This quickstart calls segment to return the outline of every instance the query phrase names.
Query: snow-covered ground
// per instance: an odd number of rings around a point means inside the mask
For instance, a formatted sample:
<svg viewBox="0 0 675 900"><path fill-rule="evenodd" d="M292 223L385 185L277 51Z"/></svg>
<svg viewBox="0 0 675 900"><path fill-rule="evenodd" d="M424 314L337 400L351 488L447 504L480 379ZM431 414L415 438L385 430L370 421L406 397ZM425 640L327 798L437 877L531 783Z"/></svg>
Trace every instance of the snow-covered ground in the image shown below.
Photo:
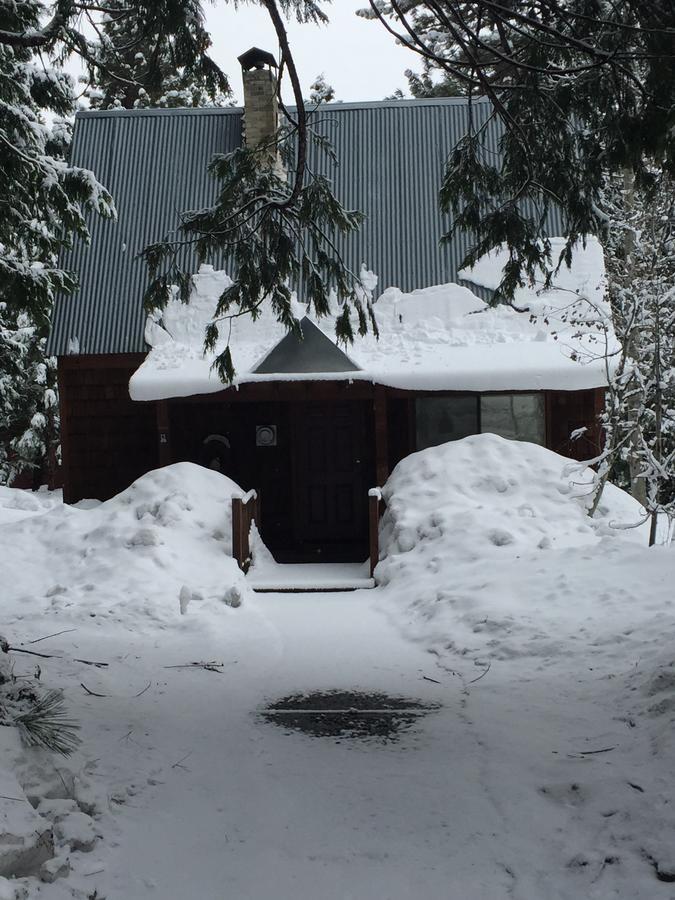
<svg viewBox="0 0 675 900"><path fill-rule="evenodd" d="M69 711L81 724L82 746L68 759L22 747L15 729L0 728L0 832L54 832L57 859L43 864L42 875L0 881L0 898L216 900L423 898L462 900L617 898L672 898L675 894L674 665L673 549L647 548L644 533L613 527L636 520L636 504L618 491L609 491L595 525L584 516L584 474L565 470L565 460L539 447L483 435L413 455L401 463L387 485L380 587L369 591L312 595L253 594L229 556L228 498L236 486L216 473L185 464L150 473L117 498L88 510L38 500L32 516L16 521L15 510L35 496L3 490L1 511L3 631L12 646L48 654L50 659L10 651L16 676L31 675L39 663L44 686L63 688ZM331 689L377 691L439 704L391 741L309 736L261 719L264 705L292 693Z"/></svg>

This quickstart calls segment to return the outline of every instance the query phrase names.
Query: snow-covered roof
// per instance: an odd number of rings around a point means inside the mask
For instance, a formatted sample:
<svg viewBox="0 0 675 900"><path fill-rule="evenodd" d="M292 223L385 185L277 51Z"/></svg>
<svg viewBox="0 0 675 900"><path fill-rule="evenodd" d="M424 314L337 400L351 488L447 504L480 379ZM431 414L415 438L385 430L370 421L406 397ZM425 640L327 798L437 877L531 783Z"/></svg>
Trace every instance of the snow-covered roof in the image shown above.
<svg viewBox="0 0 675 900"><path fill-rule="evenodd" d="M602 249L595 238L576 248L571 269L562 266L551 290L543 291L543 285L519 289L514 302L523 312L507 306L489 307L467 287L452 283L405 293L389 287L374 304L380 339L369 333L345 350L356 369L341 371L290 371L287 363L283 372L255 371L287 333L267 306L257 321L244 317L232 319L230 345L237 374L235 384L276 381L321 380L364 380L406 390L470 391L579 390L603 386L607 381L604 350L608 341L611 350L615 343L604 295L605 277ZM130 381L130 394L134 400L154 400L218 392L224 387L212 367L214 355L203 353L204 331L213 314L218 297L231 281L226 273L204 265L194 277L190 302L171 301L161 315L148 318L145 337L152 350ZM461 272L463 279L491 288L498 285L506 254L496 254L480 260L473 270ZM334 340L335 314L319 319L296 301L296 314L299 320L306 316L328 337ZM562 239L553 239L554 255L562 246Z"/></svg>

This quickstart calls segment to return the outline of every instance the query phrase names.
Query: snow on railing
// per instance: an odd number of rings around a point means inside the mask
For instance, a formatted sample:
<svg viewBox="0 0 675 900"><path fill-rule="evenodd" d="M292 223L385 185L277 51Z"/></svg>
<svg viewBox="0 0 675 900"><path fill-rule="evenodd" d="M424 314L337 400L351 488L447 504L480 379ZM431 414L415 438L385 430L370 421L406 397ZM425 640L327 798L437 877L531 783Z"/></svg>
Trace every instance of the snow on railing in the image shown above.
<svg viewBox="0 0 675 900"><path fill-rule="evenodd" d="M375 487L368 490L369 506L369 539L370 561L370 576L373 577L375 568L379 560L379 522L381 509L385 504L381 487Z"/></svg>

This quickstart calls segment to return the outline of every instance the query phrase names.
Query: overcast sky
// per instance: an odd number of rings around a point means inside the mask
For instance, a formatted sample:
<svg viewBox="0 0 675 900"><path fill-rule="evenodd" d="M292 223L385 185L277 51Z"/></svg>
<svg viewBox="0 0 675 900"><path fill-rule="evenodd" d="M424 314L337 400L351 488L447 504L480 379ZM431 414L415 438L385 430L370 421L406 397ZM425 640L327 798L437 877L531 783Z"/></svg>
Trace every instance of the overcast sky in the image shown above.
<svg viewBox="0 0 675 900"><path fill-rule="evenodd" d="M367 5L363 0L336 0L324 7L330 18L328 26L298 25L293 19L288 25L289 39L305 95L309 96L309 85L321 72L336 91L336 99L344 101L379 100L393 93L396 88L408 89L404 73L405 68L419 68L418 58L405 48L398 46L381 24L357 17L354 11ZM278 56L278 43L267 13L259 8L242 6L235 10L232 5L219 3L205 3L204 8L213 42L212 55L231 80L236 102L241 105L242 97L241 73L237 57L252 46L257 46ZM289 85L285 85L284 98L291 101Z"/></svg>

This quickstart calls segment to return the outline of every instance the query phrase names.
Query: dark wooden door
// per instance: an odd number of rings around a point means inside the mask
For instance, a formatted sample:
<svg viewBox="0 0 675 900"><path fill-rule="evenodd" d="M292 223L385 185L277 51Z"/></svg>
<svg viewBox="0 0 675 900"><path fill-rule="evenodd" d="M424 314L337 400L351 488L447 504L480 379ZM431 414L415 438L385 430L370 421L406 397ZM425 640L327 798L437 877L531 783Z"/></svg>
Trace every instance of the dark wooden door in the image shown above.
<svg viewBox="0 0 675 900"><path fill-rule="evenodd" d="M368 556L367 490L374 484L372 449L367 436L367 403L355 402L320 404L307 403L295 405L293 420L294 543L297 549L297 561L357 561Z"/></svg>

